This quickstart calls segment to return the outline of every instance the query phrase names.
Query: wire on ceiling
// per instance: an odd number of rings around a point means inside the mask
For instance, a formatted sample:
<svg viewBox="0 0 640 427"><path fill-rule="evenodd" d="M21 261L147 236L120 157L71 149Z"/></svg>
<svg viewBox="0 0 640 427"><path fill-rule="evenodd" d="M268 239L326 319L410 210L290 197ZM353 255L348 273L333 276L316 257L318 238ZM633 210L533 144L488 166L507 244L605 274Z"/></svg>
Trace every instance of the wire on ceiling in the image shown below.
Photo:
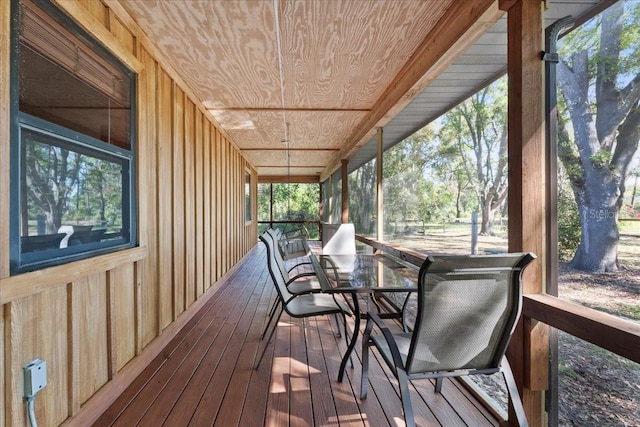
<svg viewBox="0 0 640 427"><path fill-rule="evenodd" d="M287 197L287 217L291 211L291 184L290 161L290 145L289 124L286 117L285 100L285 96L284 75L282 55L281 38L281 32L279 18L279 4L278 0L273 0L275 24L278 57L279 73L280 84L281 102L284 137L283 143L285 143L287 160L287 171L288 183L287 188L288 192Z"/></svg>

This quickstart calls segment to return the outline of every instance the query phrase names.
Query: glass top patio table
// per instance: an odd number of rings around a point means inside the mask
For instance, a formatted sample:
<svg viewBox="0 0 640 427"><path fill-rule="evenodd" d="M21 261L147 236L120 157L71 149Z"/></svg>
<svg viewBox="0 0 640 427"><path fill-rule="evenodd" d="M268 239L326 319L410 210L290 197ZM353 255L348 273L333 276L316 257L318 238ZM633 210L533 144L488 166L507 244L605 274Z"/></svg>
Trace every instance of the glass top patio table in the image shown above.
<svg viewBox="0 0 640 427"><path fill-rule="evenodd" d="M417 290L418 270L408 266L388 256L376 254L355 254L353 255L317 255L319 264L331 285L331 289L323 289L324 292L344 294L346 296L351 295L352 301L351 305L355 316L355 325L352 338L342 360L337 381L342 381L347 362L355 346L359 331L360 320L365 319L367 307L361 307L362 300L357 296L364 294L375 297L370 299L375 303L377 297L381 297L392 305L396 312L381 314L381 317L390 317L401 318L408 299L408 294L402 308L397 307L389 298L384 297L382 293L395 292L411 293ZM368 306L368 297L366 301Z"/></svg>
<svg viewBox="0 0 640 427"><path fill-rule="evenodd" d="M388 256L368 254L355 254L353 255L318 255L320 264L333 287L332 291L341 293L362 292L372 293L377 292L409 292L417 290L418 271L399 262Z"/></svg>

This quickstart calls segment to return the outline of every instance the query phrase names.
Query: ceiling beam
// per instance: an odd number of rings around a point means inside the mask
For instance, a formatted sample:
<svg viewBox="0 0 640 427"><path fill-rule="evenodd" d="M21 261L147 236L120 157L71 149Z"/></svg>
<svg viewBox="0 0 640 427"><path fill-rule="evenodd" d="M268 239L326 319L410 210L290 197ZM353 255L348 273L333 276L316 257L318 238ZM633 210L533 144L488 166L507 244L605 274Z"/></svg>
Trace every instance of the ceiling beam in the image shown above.
<svg viewBox="0 0 640 427"><path fill-rule="evenodd" d="M392 82L377 100L369 113L358 125L321 175L322 182L341 165L341 160L347 158L374 136L378 127L382 127L438 76L462 53L470 46L505 13L498 9L498 0L475 0L471 2L455 1L434 27Z"/></svg>
<svg viewBox="0 0 640 427"><path fill-rule="evenodd" d="M336 152L340 149L322 148L282 148L260 147L249 147L241 149L243 152L250 151L263 151L267 152L282 151L288 151L293 152L297 151L304 152Z"/></svg>
<svg viewBox="0 0 640 427"><path fill-rule="evenodd" d="M258 178L258 183L319 183L319 176L307 175L277 176L275 175L271 176L260 175Z"/></svg>
<svg viewBox="0 0 640 427"><path fill-rule="evenodd" d="M365 108L293 108L291 107L287 108L269 107L229 107L227 108L208 108L208 112L225 112L229 111L234 112L242 111L251 112L274 112L278 113L283 112L308 112L312 113L323 112L368 112L372 110Z"/></svg>

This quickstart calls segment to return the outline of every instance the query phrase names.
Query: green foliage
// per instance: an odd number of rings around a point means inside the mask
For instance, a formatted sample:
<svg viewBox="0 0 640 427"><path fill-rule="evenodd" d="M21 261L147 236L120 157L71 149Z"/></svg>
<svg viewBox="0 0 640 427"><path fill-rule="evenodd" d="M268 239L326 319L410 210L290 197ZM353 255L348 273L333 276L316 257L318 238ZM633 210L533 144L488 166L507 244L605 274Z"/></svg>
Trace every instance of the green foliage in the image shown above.
<svg viewBox="0 0 640 427"><path fill-rule="evenodd" d="M558 238L558 255L560 260L564 261L568 261L572 258L576 251L580 242L581 226L578 208L570 187L566 181L559 183L557 204Z"/></svg>
<svg viewBox="0 0 640 427"><path fill-rule="evenodd" d="M589 157L595 167L599 168L603 168L609 166L612 158L612 153L607 150L600 150Z"/></svg>
<svg viewBox="0 0 640 427"><path fill-rule="evenodd" d="M282 183L266 184L263 183L258 185L258 217L260 221L269 221L271 197L273 200L273 220L318 220L319 192L319 184Z"/></svg>

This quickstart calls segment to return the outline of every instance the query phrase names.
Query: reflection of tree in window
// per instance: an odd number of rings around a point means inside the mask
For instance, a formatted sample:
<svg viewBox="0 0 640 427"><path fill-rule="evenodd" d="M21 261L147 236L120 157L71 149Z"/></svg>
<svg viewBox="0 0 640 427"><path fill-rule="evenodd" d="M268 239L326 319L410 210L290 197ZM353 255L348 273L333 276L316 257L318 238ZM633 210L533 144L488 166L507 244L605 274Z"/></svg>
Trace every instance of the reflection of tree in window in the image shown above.
<svg viewBox="0 0 640 427"><path fill-rule="evenodd" d="M28 190L29 219L36 219L39 214L44 215L46 224L46 234L56 233L62 223L62 219L66 209L68 195L78 179L81 162L81 155L68 150L30 140L24 145L26 150L26 186ZM23 226L28 223L23 216ZM23 235L27 234L23 228Z"/></svg>
<svg viewBox="0 0 640 427"><path fill-rule="evenodd" d="M122 227L122 165L117 162L90 156L65 148L49 144L37 139L37 134L24 130L25 137L25 179L27 194L27 206L23 206L22 217L22 235L37 234L52 234L57 232L62 225L88 226L104 228L108 231L119 231ZM29 224L37 223L39 218L43 218L45 225L44 230L28 229Z"/></svg>

